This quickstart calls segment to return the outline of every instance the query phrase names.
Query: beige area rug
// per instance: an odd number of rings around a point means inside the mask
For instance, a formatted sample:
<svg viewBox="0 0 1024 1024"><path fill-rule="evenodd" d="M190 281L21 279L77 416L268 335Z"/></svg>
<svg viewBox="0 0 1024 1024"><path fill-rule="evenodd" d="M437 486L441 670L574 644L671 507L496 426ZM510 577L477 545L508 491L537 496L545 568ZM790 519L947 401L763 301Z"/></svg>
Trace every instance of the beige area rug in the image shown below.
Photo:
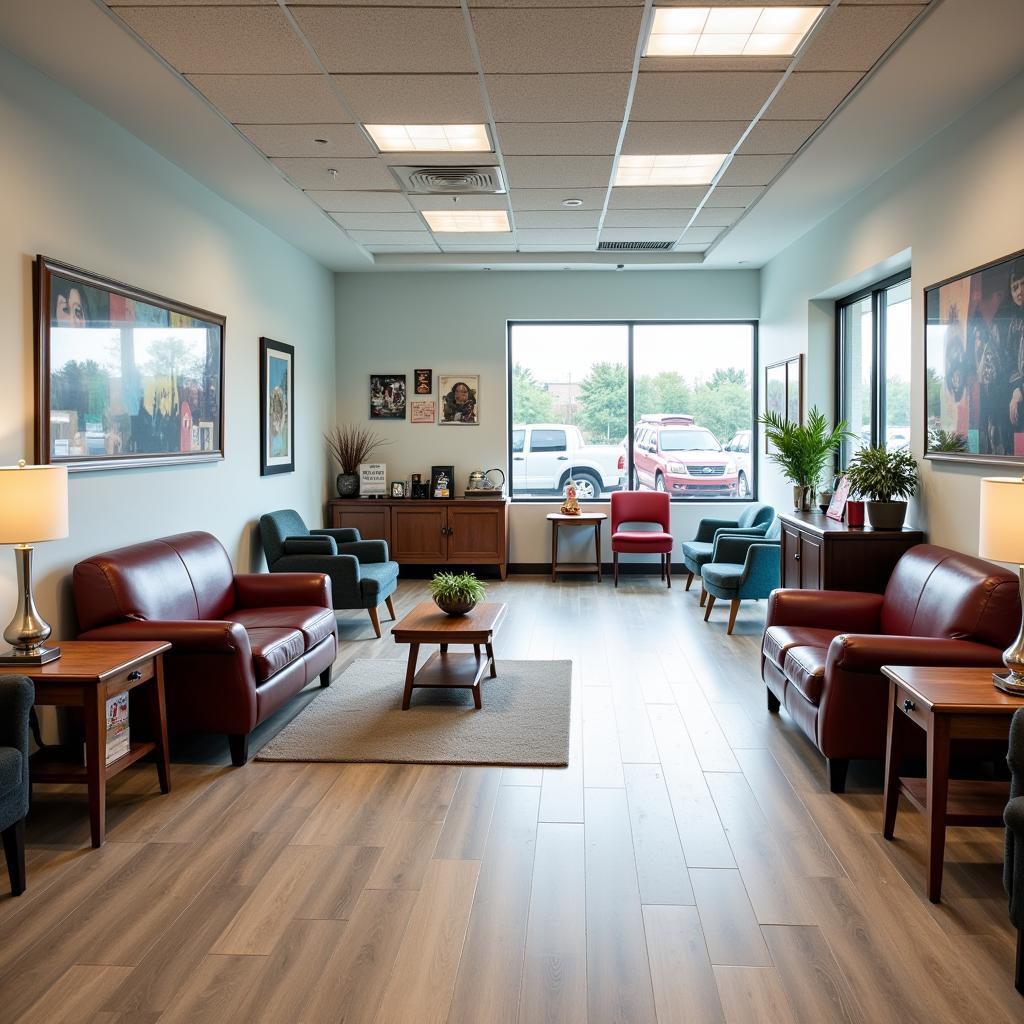
<svg viewBox="0 0 1024 1024"><path fill-rule="evenodd" d="M403 660L357 660L257 753L257 760L313 762L379 762L560 767L568 764L572 661L497 661L497 677L482 682L483 709L475 711L470 690L414 689L410 710L401 711L406 664Z"/></svg>

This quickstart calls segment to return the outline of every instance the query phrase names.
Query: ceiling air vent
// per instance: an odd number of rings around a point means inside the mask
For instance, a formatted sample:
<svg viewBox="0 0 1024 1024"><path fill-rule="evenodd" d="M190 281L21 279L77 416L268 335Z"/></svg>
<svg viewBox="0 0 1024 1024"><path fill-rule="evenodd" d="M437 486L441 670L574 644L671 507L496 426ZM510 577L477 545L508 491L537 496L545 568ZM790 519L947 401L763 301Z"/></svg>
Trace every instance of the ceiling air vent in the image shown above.
<svg viewBox="0 0 1024 1024"><path fill-rule="evenodd" d="M506 191L501 169L496 166L391 166L392 170L405 190L412 194L462 195L467 194L500 194Z"/></svg>
<svg viewBox="0 0 1024 1024"><path fill-rule="evenodd" d="M598 251L625 251L648 250L669 250L673 248L674 243L667 241L603 241L598 244Z"/></svg>

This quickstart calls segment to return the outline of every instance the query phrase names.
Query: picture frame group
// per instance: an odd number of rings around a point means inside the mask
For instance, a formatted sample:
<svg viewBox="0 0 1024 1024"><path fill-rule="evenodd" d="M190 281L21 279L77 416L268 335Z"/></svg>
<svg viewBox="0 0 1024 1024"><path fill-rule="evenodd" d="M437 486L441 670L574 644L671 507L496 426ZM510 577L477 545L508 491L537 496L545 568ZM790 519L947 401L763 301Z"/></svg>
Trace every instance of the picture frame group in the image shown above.
<svg viewBox="0 0 1024 1024"><path fill-rule="evenodd" d="M406 374L376 373L370 375L370 420L390 419L401 420L409 419L412 424L435 424L449 426L475 426L479 424L480 374L437 374L438 398L433 397L434 372L430 369L421 368L413 371L413 395L408 395Z"/></svg>

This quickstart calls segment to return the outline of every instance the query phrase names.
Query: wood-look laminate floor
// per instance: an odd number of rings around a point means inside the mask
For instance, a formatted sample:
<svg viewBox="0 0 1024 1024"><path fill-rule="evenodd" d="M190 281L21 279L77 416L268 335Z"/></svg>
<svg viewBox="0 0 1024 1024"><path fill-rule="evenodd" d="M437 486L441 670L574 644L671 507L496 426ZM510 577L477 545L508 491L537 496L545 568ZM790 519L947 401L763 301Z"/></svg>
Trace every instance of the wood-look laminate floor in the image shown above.
<svg viewBox="0 0 1024 1024"><path fill-rule="evenodd" d="M109 799L107 845L91 851L84 791L40 786L29 824L29 891L19 899L0 896L0 1022L217 1022L474 1022L601 1022L689 1024L1010 1022L1024 1020L1024 1002L1011 987L1013 944L1000 883L1002 833L983 829L951 830L942 903L934 907L923 898L924 832L917 812L901 810L895 843L881 840L880 770L855 765L845 797L827 792L822 762L785 716L768 717L757 667L763 605L743 609L734 638L724 636L724 612L703 623L696 595L649 578L625 577L621 585L522 577L491 585L490 596L510 603L510 616L496 639L497 657L575 659L571 765L564 770L261 763L230 769L220 741L176 748L172 794L160 797L152 767L140 766L115 779ZM355 613L346 620L339 669L354 657L405 657L389 638L372 640L368 621ZM403 582L396 601L400 615L424 596L423 582Z"/></svg>

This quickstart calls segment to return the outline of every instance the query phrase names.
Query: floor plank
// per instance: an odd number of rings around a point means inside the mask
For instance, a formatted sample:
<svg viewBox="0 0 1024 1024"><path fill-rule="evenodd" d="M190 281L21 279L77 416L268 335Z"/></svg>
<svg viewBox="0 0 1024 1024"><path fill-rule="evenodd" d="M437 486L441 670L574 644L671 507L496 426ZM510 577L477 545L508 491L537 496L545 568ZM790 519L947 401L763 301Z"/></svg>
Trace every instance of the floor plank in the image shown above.
<svg viewBox="0 0 1024 1024"><path fill-rule="evenodd" d="M796 1020L776 971L770 968L732 967L717 965L713 969L724 1010L727 1024L795 1024Z"/></svg>
<svg viewBox="0 0 1024 1024"><path fill-rule="evenodd" d="M742 881L739 871L719 869L691 869L690 875L711 962L716 965L754 967L771 967L772 962Z"/></svg>

